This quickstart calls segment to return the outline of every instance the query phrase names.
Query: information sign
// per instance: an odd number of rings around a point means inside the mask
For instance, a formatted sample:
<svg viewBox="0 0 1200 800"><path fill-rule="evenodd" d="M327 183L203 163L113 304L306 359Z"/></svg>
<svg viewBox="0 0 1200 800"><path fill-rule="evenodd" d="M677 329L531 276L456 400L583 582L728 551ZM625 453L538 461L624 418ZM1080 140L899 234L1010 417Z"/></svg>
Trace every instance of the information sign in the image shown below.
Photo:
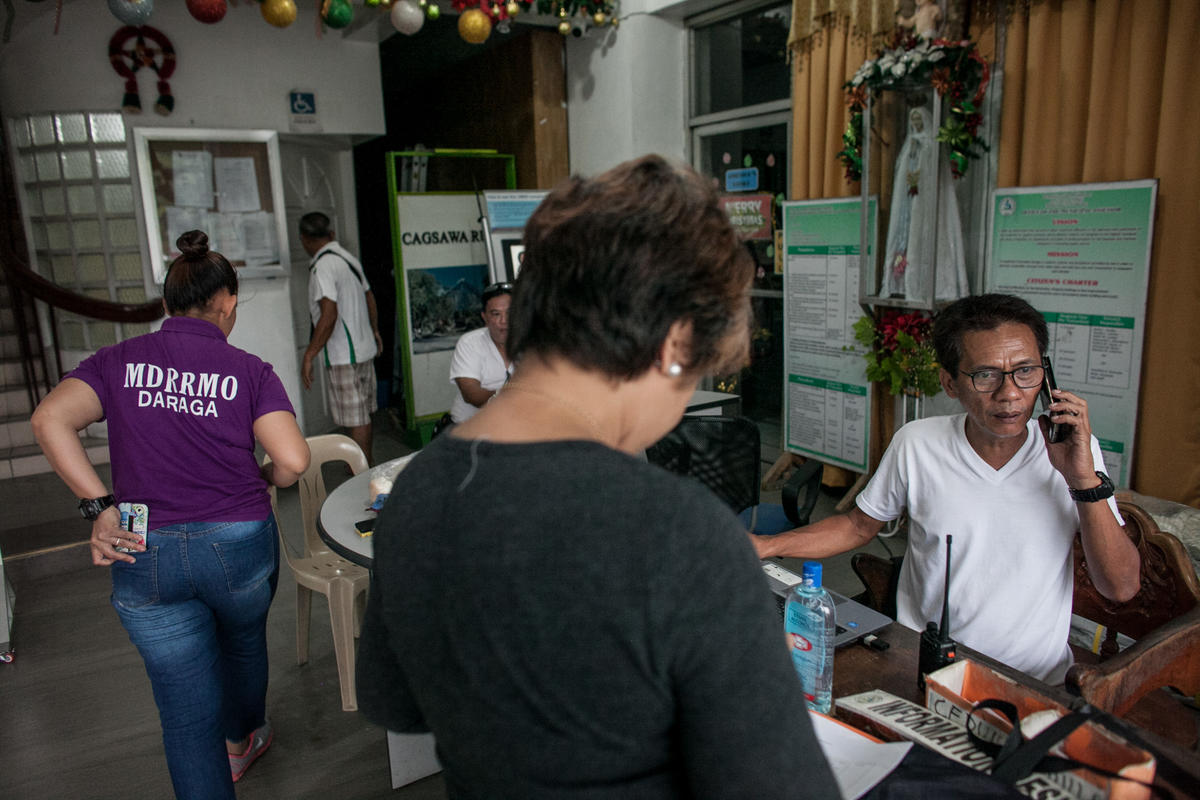
<svg viewBox="0 0 1200 800"><path fill-rule="evenodd" d="M857 198L789 202L783 203L785 351L785 447L792 452L860 472L868 471L871 395L861 354L855 347L853 326L864 314L859 304L861 199ZM872 197L868 206L872 242L877 221L877 199Z"/></svg>
<svg viewBox="0 0 1200 800"><path fill-rule="evenodd" d="M1091 426L1100 443L1107 472L1118 486L1128 486L1135 430L1157 180L1006 189L993 191L986 290L1022 296L1046 316L1050 335L1048 351L1059 386L1082 396L1088 403Z"/></svg>

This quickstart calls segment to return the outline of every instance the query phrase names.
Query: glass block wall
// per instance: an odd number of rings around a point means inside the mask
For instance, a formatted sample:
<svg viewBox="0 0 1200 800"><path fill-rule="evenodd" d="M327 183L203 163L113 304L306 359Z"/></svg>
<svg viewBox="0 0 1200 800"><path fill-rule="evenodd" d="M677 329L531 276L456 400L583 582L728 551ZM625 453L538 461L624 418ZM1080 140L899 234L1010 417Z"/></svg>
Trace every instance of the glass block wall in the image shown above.
<svg viewBox="0 0 1200 800"><path fill-rule="evenodd" d="M81 294L116 302L139 303L147 300L135 214L134 187L122 114L72 112L13 118L7 121L16 156L16 172L23 209L32 231L31 256L38 273L60 285ZM149 331L149 324L122 324L93 320L56 310L58 342L61 349L90 351Z"/></svg>

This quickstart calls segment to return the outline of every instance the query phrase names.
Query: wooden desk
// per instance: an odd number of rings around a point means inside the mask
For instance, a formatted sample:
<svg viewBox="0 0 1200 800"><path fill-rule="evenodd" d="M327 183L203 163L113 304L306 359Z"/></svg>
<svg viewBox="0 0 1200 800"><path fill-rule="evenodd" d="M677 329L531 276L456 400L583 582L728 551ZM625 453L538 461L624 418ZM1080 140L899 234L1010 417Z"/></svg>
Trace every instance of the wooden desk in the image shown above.
<svg viewBox="0 0 1200 800"><path fill-rule="evenodd" d="M882 690L923 706L926 699L917 684L919 633L897 623L893 623L876 634L890 644L889 649L882 652L857 644L839 649L835 652L833 698L874 690ZM1158 762L1155 784L1165 790L1168 796L1181 799L1200 798L1200 759L1197 755L1143 727L1128 723L1123 733L1127 738L1154 753ZM1050 685L961 646L960 653L1016 680L1068 708L1078 708L1083 702L1081 698L1069 694L1064 687ZM1177 706L1172 713L1188 713Z"/></svg>

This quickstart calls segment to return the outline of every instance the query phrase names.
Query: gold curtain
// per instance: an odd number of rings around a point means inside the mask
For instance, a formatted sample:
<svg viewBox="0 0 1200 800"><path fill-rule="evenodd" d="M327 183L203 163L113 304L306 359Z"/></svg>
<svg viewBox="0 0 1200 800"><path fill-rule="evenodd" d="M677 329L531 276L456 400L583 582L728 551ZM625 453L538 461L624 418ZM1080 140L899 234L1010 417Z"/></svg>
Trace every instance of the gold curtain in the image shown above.
<svg viewBox="0 0 1200 800"><path fill-rule="evenodd" d="M1139 492L1200 507L1200 267L1200 99L1190 56L1200 34L1200 3L1192 0L1027 0L1008 3L1002 111L997 141L998 187L1027 186L1159 178L1159 187L1152 253L1132 486ZM881 9L898 3L795 0L793 14L793 199L847 196L859 190L846 182L835 158L848 117L840 87L886 36L894 20ZM975 3L971 35L989 60L994 60L993 3ZM886 198L890 176L873 160L871 191Z"/></svg>
<svg viewBox="0 0 1200 800"><path fill-rule="evenodd" d="M1132 487L1140 492L1200 507L1200 298L1200 110L1200 94L1196 92L1192 53L1200 33L1200 4L1190 0L1046 0L1009 13L997 184L1004 187L1159 178L1148 297Z"/></svg>

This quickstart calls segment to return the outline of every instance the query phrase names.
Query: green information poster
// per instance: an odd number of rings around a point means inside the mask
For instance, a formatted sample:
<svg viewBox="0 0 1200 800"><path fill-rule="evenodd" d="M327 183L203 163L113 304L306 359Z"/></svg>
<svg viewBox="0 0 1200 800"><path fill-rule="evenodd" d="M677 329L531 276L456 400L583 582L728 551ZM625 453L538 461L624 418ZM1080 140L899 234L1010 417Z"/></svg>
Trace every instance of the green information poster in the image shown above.
<svg viewBox="0 0 1200 800"><path fill-rule="evenodd" d="M1051 335L1048 350L1058 385L1086 399L1093 432L1099 440L1108 473L1118 486L1128 486L1135 431L1146 302L1157 180L995 190L993 200L985 284L988 291L1020 295L1045 315Z"/></svg>
<svg viewBox="0 0 1200 800"><path fill-rule="evenodd" d="M785 352L785 440L786 450L859 472L867 472L869 450L870 393L863 360L855 348L853 325L864 313L858 304L860 264L861 199L860 198L788 202L783 204ZM873 197L868 205L872 242L877 221L877 201Z"/></svg>

